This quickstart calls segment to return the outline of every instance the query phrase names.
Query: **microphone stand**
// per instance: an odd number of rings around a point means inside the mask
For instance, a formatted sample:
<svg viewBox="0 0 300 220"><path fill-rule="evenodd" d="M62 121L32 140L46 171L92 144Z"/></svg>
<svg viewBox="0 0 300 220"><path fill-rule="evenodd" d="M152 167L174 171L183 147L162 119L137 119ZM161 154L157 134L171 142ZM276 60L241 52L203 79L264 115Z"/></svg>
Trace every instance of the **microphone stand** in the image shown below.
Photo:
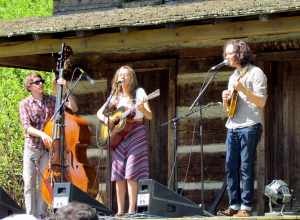
<svg viewBox="0 0 300 220"><path fill-rule="evenodd" d="M108 133L107 146L107 154L108 158L107 163L107 171L109 179L107 181L107 186L109 186L107 192L108 190L108 200L109 208L112 209L112 190L110 178L111 176L111 150L110 145L111 141L110 128L110 114L108 114L107 117L107 129ZM107 99L105 109L104 107L103 114L107 109L107 108L110 104L112 98L116 92L119 87L118 87L119 85L118 84L115 88L111 93Z"/></svg>
<svg viewBox="0 0 300 220"><path fill-rule="evenodd" d="M173 127L173 145L174 153L173 157L174 157L173 165L172 167L170 176L168 182L168 188L173 190L177 193L178 186L177 181L177 123L183 116L179 117L176 117L168 121L161 124L160 126L162 127L167 125L171 123L172 121ZM173 187L171 187L172 180L172 176L174 175ZM190 114L192 114L191 112ZM187 117L186 115L185 117Z"/></svg>
<svg viewBox="0 0 300 220"><path fill-rule="evenodd" d="M173 124L173 142L174 156L173 154L174 160L170 176L168 182L168 188L170 189L174 188L173 189L176 193L178 189L177 178L177 122L182 119L187 117L192 114L198 111L199 110L194 111L191 111L181 116L175 117L165 122L160 125L162 127L167 125L171 123ZM172 179L173 174L174 176L174 181L173 183L174 185L175 186L171 187Z"/></svg>
<svg viewBox="0 0 300 220"><path fill-rule="evenodd" d="M60 105L54 113L50 120L54 119L56 115L65 105L65 104L68 100L69 96L73 93L72 92L77 85L81 79L83 75L83 73L81 73L72 86L73 87L68 88L68 89L65 96Z"/></svg>
<svg viewBox="0 0 300 220"><path fill-rule="evenodd" d="M210 70L209 69L208 73L213 73L210 77L206 84L201 87L198 95L192 104L189 108L189 110L190 112L198 101L199 103L199 100L203 94L206 90L208 86L215 77L218 72L215 69L214 71Z"/></svg>
<svg viewBox="0 0 300 220"><path fill-rule="evenodd" d="M201 150L200 157L201 171L200 169L201 175L200 173L201 187L201 205L202 213L203 213L209 216L215 216L209 212L205 210L204 195L204 159L203 154L204 156L203 145L203 118L202 109L203 109L201 101L203 100L201 98L204 93L209 85L214 79L217 73L216 69L211 69L207 72L213 74L211 75L205 85L204 83L201 88L198 95L192 104L189 108L189 111L193 111L191 110L195 107L196 103L198 103L199 111L199 139Z"/></svg>
<svg viewBox="0 0 300 220"><path fill-rule="evenodd" d="M202 107L199 109L192 110L186 113L181 116L178 116L171 119L166 122L162 123L160 126L162 127L167 125L171 123L173 123L173 136L174 160L171 172L168 183L168 188L171 189L171 183L172 177L174 174L174 190L176 193L178 188L177 184L178 180L177 182L177 122L184 118L185 118L195 113L211 106L218 105L220 104L218 103L210 103L204 106L200 106Z"/></svg>

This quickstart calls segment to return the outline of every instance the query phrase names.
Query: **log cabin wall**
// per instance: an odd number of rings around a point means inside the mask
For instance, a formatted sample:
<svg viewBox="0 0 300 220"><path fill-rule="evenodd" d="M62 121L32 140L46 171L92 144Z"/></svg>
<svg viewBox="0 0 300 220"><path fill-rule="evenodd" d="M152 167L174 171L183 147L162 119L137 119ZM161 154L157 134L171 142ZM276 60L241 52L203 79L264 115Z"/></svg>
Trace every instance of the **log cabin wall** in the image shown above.
<svg viewBox="0 0 300 220"><path fill-rule="evenodd" d="M88 85L88 81L81 83L76 95L80 106L80 112L94 124L93 128L94 134L90 154L94 165L98 164L100 155L100 174L102 197L106 199L107 186L105 182L107 162L106 158L107 152L103 145L97 146L96 135L96 127L98 123L95 115L97 110L104 102L110 90L110 81L113 74L118 67L124 64L130 64L136 71L140 83L148 93L157 88L161 89L161 95L158 99L149 101L154 114L154 120L147 124L149 128L151 177L167 186L171 172L173 148L172 126L163 129L159 125L176 115L180 116L184 115L197 96L202 84L208 75L207 70L214 65L222 61L222 47L212 48L205 49L183 49L173 52L169 55L164 53L152 55L147 54L137 55L125 55L120 58L112 56L104 62L91 62L89 69L96 81L95 85ZM256 64L264 70L268 78L268 90L269 96L265 114L265 129L260 143L257 150L255 196L256 211L263 213L265 200L263 194L265 185L274 179L283 179L294 189L297 195L299 180L296 174L299 166L297 160L299 141L299 103L295 100L300 91L297 86L299 82L297 51L288 52L280 51L281 57L271 49L266 50L260 45L252 44L256 57ZM225 144L226 132L225 126L226 116L218 102L221 102L221 91L227 87L228 78L232 71L230 68L223 68L217 75L204 94L202 101L203 108L203 136L204 152L203 156L204 170L204 204L208 209L221 189L224 179ZM199 134L200 115L198 111L188 117L180 120L177 127L177 180L178 188L182 189L183 195L197 203L201 203L201 150ZM171 104L167 102L169 94L176 95L176 108L172 113L168 113ZM170 90L169 79L175 76L175 89ZM226 192L219 207L226 207L227 203ZM208 103L211 106L205 107Z"/></svg>
<svg viewBox="0 0 300 220"><path fill-rule="evenodd" d="M270 43L266 49L258 48L257 58L263 65L268 77L269 94L268 101L265 111L265 176L265 185L276 179L281 179L285 181L294 192L295 197L299 197L299 180L298 176L299 170L299 143L300 137L299 116L299 82L299 70L300 60L299 41L288 41L275 44ZM299 210L300 202L297 198L294 202L294 208Z"/></svg>

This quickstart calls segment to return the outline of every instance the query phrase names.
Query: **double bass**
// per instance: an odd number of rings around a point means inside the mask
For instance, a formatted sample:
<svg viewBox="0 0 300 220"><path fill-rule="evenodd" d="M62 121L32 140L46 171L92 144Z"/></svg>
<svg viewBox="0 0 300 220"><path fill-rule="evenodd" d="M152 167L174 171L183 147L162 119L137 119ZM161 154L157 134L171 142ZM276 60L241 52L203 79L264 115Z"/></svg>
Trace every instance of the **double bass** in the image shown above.
<svg viewBox="0 0 300 220"><path fill-rule="evenodd" d="M88 193L91 197L95 197L98 192L98 182L95 169L88 164L88 161L86 151L90 141L91 136L87 121L65 110L63 98L63 85L57 85L56 92L56 97L55 112L52 120L49 120L46 124L44 130L50 137L51 135L53 141L51 146L46 146L49 152L49 161L47 169L42 173L41 192L43 200L50 206L52 206L53 196L53 188L55 182L70 182L82 191ZM71 48L62 43L60 55L57 62L58 77L63 79L64 66L65 60L73 53Z"/></svg>

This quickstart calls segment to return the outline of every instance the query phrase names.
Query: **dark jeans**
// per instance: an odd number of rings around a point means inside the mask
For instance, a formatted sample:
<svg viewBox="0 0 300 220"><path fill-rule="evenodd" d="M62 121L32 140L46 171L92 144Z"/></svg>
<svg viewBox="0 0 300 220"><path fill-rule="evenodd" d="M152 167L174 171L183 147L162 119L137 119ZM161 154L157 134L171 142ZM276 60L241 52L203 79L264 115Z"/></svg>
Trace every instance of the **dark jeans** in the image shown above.
<svg viewBox="0 0 300 220"><path fill-rule="evenodd" d="M254 163L256 155L256 148L261 136L262 130L262 124L255 124L255 125L243 128L233 129L228 129L227 133L226 146L227 144L226 164L225 164L227 179L227 188L229 199L229 206L238 206L242 205L250 208L252 207L252 203L254 191Z"/></svg>

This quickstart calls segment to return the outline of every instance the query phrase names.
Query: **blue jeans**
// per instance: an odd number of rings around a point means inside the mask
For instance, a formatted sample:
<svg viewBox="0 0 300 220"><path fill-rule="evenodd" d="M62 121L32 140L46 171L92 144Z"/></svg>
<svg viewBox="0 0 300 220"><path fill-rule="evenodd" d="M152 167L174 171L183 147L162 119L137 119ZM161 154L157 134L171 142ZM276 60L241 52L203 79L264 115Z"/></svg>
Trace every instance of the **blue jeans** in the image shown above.
<svg viewBox="0 0 300 220"><path fill-rule="evenodd" d="M227 149L225 169L227 178L227 188L229 199L229 206L235 209L239 209L242 205L242 209L246 209L251 210L254 191L254 163L256 155L256 148L261 136L262 130L262 124L255 124L255 125L243 128L233 129L228 129L226 143Z"/></svg>

